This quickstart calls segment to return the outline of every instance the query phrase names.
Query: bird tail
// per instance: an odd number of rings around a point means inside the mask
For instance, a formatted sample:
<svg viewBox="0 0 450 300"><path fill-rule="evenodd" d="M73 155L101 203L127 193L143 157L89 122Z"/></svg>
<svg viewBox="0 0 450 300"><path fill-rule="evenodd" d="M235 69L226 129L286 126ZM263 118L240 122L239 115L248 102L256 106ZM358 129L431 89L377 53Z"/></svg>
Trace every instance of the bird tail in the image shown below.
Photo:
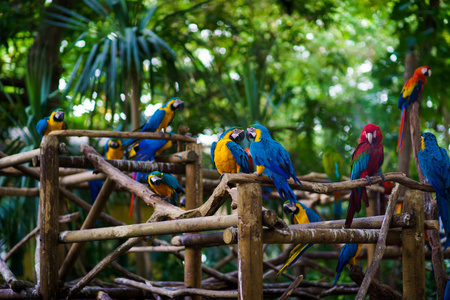
<svg viewBox="0 0 450 300"><path fill-rule="evenodd" d="M356 212L360 212L361 208L361 197L368 208L368 201L366 189L364 187L362 188L352 189L350 194L349 203L346 220L345 224L345 228L350 228L354 215Z"/></svg>
<svg viewBox="0 0 450 300"><path fill-rule="evenodd" d="M298 260L308 248L312 246L312 244L299 244L291 251L288 259L286 262L277 274L277 276L279 276L284 273L286 272L286 270Z"/></svg>
<svg viewBox="0 0 450 300"><path fill-rule="evenodd" d="M398 139L397 152L401 153L403 146L404 142L403 138L405 129L405 119L406 111L405 107L402 108L401 117L400 128L399 135Z"/></svg>
<svg viewBox="0 0 450 300"><path fill-rule="evenodd" d="M450 245L450 218L449 214L450 210L450 201L448 201L449 197L448 193L444 191L438 191L437 189L436 194L438 209L439 216L441 217L444 230L446 238L446 241L444 245L444 252Z"/></svg>
<svg viewBox="0 0 450 300"><path fill-rule="evenodd" d="M121 146L121 150L125 150L136 143L137 141L138 143L139 139L129 139L125 141Z"/></svg>
<svg viewBox="0 0 450 300"><path fill-rule="evenodd" d="M340 272L337 272L335 280L333 284L333 288L335 286L337 282L340 277L342 271L338 271Z"/></svg>
<svg viewBox="0 0 450 300"><path fill-rule="evenodd" d="M133 194L132 192L130 204L129 215L128 217L130 218L132 214L133 208L133 204L135 196L134 192ZM132 174L132 178L133 180L137 180L138 177L140 177L139 174L140 176L139 172L133 172Z"/></svg>
<svg viewBox="0 0 450 300"><path fill-rule="evenodd" d="M342 202L340 198L341 196L341 192L339 191L335 191L334 194L334 212L335 218L340 219L342 215Z"/></svg>
<svg viewBox="0 0 450 300"><path fill-rule="evenodd" d="M289 200L291 205L295 205L295 203L297 200L295 195L293 191L289 185L286 179L280 175L277 174L273 172L271 172L269 176L270 176L273 181L276 188L282 200L286 199Z"/></svg>

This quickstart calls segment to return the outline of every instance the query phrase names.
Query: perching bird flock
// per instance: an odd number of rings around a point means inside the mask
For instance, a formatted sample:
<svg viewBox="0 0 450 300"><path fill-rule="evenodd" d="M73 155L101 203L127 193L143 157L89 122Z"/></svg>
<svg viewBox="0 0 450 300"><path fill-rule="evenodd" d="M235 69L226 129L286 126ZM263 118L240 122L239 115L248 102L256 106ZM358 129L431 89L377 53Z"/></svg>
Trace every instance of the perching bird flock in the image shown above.
<svg viewBox="0 0 450 300"><path fill-rule="evenodd" d="M272 181L281 199L285 202L283 209L290 217L292 224L320 222L321 220L317 212L302 203L291 188L292 183L302 185L297 177L288 151L272 137L268 129L260 124L254 124L246 128L232 127L224 131L219 138L211 147L211 159L214 167L221 176L225 173L253 173L250 161L256 166L256 175L267 175ZM422 134L421 148L418 156L420 166L425 176L435 190L439 212L444 228L446 239L444 249L450 245L450 161L446 150L438 146L436 137L432 133L426 132ZM384 160L383 135L381 128L374 124L367 124L362 129L359 141L352 155L350 180L365 178L371 184L370 176L379 175L384 179L381 169ZM130 139L125 141L118 139L109 139L105 146L106 159L122 159L126 152L129 160L144 161L152 161L164 151L172 146L171 140ZM401 111L400 128L398 138L397 152L401 152L404 145L405 121L411 105L418 100L431 73L431 69L425 65L416 69L413 76L405 83L398 99L398 107ZM134 180L146 183L158 194L173 205L180 206L180 194L184 192L183 188L173 175L157 171L147 174L135 172L132 176ZM165 132L175 116L176 111L183 109L185 104L180 98L172 98L154 113L139 130L143 132ZM328 145L323 152L323 167L330 182L343 182L344 162L343 157L332 145ZM369 205L366 187L359 187L351 190L349 198L345 223L345 228L350 228L354 215L361 211L361 200L367 208ZM64 120L64 110L57 109L48 116L37 123L36 130L42 136L48 135L50 131L67 129L67 124ZM355 259L361 250L362 244L345 244L340 253L336 270L335 286L346 264L355 265ZM279 275L285 272L313 245L309 244L299 244L294 247L283 267L279 271ZM338 219L342 217L342 197L339 190L334 195L334 217ZM239 144L246 137L250 143L250 156ZM131 216L134 195L132 195L130 211ZM99 187L97 181L97 187L91 182L92 190Z"/></svg>

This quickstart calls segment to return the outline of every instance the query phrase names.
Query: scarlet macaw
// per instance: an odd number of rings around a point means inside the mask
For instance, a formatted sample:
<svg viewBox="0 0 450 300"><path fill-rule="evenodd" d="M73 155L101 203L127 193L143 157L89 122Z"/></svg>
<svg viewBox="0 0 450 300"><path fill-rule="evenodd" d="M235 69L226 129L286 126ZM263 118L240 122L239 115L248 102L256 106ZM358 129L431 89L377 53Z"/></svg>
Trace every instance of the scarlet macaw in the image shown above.
<svg viewBox="0 0 450 300"><path fill-rule="evenodd" d="M382 133L378 125L371 124L367 124L363 129L360 137L360 141L352 156L351 180L355 180L361 178L367 178L371 184L369 176L379 174L382 176L380 168L383 163L384 157L384 152L382 142ZM355 212L359 212L361 208L361 198L362 198L367 208L369 205L367 196L366 187L352 189L350 194L349 203L345 225L346 228L349 228L352 222Z"/></svg>
<svg viewBox="0 0 450 300"><path fill-rule="evenodd" d="M173 144L171 140L162 140L144 139L138 143L134 144L131 150L129 155L129 159L139 161L153 161L155 157L161 155L166 149L170 148ZM138 182L147 175L146 173L138 172L132 172L132 178ZM133 204L135 195L133 193L131 198L129 214L130 218L132 213L133 208Z"/></svg>
<svg viewBox="0 0 450 300"><path fill-rule="evenodd" d="M444 251L450 244L450 224L449 220L450 204L450 162L449 157L445 149L438 146L436 138L432 133L428 132L422 134L421 148L418 155L419 164L425 176L435 190L439 214L442 220L446 237L447 239L444 245Z"/></svg>
<svg viewBox="0 0 450 300"><path fill-rule="evenodd" d="M180 109L180 110L184 108L184 101L176 97L171 99L160 108L152 115L148 121L142 128L139 132L155 132L162 131L166 132L166 129L170 124L174 118L176 109ZM138 139L129 139L124 143L123 147L126 148L138 141Z"/></svg>
<svg viewBox="0 0 450 300"><path fill-rule="evenodd" d="M50 131L57 130L66 130L67 128L67 124L64 120L64 112L61 108L57 108L59 109L54 110L49 117L46 117L38 121L37 126L36 124L36 129L39 135L44 136L48 135Z"/></svg>
<svg viewBox="0 0 450 300"><path fill-rule="evenodd" d="M332 182L338 182L342 180L343 159L341 155L335 150L336 149L329 144L325 149L322 161L326 173L328 178ZM335 218L340 219L342 214L342 208L341 191L334 191L334 212Z"/></svg>
<svg viewBox="0 0 450 300"><path fill-rule="evenodd" d="M162 173L158 171L154 171L148 175L148 182L150 186L157 194L161 196L166 197L170 200L171 204L179 206L178 193L184 193L184 190L178 182L176 178L171 175L167 173Z"/></svg>
<svg viewBox="0 0 450 300"><path fill-rule="evenodd" d="M401 114L400 131L398 139L397 152L402 151L403 145L404 126L405 122L406 113L410 105L417 101L420 95L427 80L427 76L431 76L431 68L427 66L423 66L416 69L412 77L405 83L401 92L399 96L398 103L398 108L401 109Z"/></svg>
<svg viewBox="0 0 450 300"><path fill-rule="evenodd" d="M356 264L355 260L359 254L363 245L363 244L348 243L343 246L340 253L336 270L337 273L336 276L333 286L335 286L346 264L348 264L352 266Z"/></svg>
<svg viewBox="0 0 450 300"><path fill-rule="evenodd" d="M291 207L295 207L296 197L289 185L287 181L291 176L297 183L301 184L297 178L289 154L280 143L272 139L267 128L259 124L255 124L247 128L246 136L249 141L252 139L254 140L250 146L251 155L256 165L256 173L259 175L263 174L264 170L265 170L268 176L272 179L281 199L290 201Z"/></svg>
<svg viewBox="0 0 450 300"><path fill-rule="evenodd" d="M247 154L244 150L237 142L243 140L245 136L243 129L238 127L232 127L225 131L219 138L218 142L213 142L211 146L211 158L214 166L221 175L224 173L237 173L237 166L239 165L242 169L244 173L250 173L248 158Z"/></svg>
<svg viewBox="0 0 450 300"><path fill-rule="evenodd" d="M296 224L302 224L307 223L320 222L321 220L318 214L313 210L300 203L301 202L295 201L296 207L294 212L286 205L288 202L283 206L285 213L290 214L291 223ZM278 275L282 274L301 257L312 244L299 244L290 252L289 257L285 264L283 266L278 273Z"/></svg>
<svg viewBox="0 0 450 300"><path fill-rule="evenodd" d="M121 139L114 138L110 138L106 143L104 147L104 153L107 159L122 159L124 155L124 151L121 147L122 143ZM99 192L102 187L103 183L103 180L92 180L94 181L89 181L90 189L91 203L93 203L97 197Z"/></svg>

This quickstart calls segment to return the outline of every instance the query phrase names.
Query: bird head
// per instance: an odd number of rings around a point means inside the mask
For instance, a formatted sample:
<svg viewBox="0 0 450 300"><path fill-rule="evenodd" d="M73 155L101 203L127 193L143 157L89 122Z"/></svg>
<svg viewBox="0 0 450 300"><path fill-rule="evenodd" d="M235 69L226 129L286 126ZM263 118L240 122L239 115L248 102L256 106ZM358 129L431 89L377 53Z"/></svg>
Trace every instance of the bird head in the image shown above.
<svg viewBox="0 0 450 300"><path fill-rule="evenodd" d="M54 110L51 115L51 116L55 121L59 121L60 122L64 121L64 113L63 109L59 108L55 110Z"/></svg>
<svg viewBox="0 0 450 300"><path fill-rule="evenodd" d="M114 149L118 149L122 145L122 141L119 139L115 138L111 138L110 140L109 138L108 145L109 147Z"/></svg>
<svg viewBox="0 0 450 300"><path fill-rule="evenodd" d="M162 181L163 173L162 173L158 171L153 171L153 172L149 174L148 178L148 182L149 184L159 186Z"/></svg>
<svg viewBox="0 0 450 300"><path fill-rule="evenodd" d="M294 208L294 206L291 206L289 201L286 201L283 205L283 210L286 214L290 215L291 214L296 214L298 213L300 208L299 207L297 204Z"/></svg>
<svg viewBox="0 0 450 300"><path fill-rule="evenodd" d="M251 141L251 139L255 141L259 141L261 137L266 136L270 137L270 133L269 133L268 129L263 126L259 124L253 124L247 128L246 136L249 141Z"/></svg>
<svg viewBox="0 0 450 300"><path fill-rule="evenodd" d="M426 147L429 147L433 145L437 145L437 140L434 134L433 134L429 132L426 132L422 134L421 147L422 150L425 150Z"/></svg>
<svg viewBox="0 0 450 300"><path fill-rule="evenodd" d="M431 75L431 68L427 66L421 66L415 70L414 75L430 77Z"/></svg>
<svg viewBox="0 0 450 300"><path fill-rule="evenodd" d="M245 135L244 130L240 127L231 127L222 134L219 139L226 138L228 138L236 142L242 141L245 137Z"/></svg>
<svg viewBox="0 0 450 300"><path fill-rule="evenodd" d="M371 124L367 124L363 129L360 138L360 142L369 142L369 144L377 143L381 143L383 138L381 130L379 126L377 125Z"/></svg>
<svg viewBox="0 0 450 300"><path fill-rule="evenodd" d="M180 99L177 97L170 99L169 102L167 102L165 106L170 106L171 110L174 111L177 109L181 109L180 110L184 108L184 101Z"/></svg>

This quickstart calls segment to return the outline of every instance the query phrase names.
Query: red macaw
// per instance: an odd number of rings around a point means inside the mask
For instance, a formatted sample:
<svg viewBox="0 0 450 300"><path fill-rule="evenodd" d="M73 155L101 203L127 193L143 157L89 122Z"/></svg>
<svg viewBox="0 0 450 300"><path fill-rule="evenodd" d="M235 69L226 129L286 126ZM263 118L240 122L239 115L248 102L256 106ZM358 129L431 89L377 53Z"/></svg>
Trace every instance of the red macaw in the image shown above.
<svg viewBox="0 0 450 300"><path fill-rule="evenodd" d="M397 152L401 152L403 147L403 142L404 128L406 113L410 105L416 101L417 101L420 95L427 80L427 76L431 76L431 68L427 66L423 66L416 69L412 77L405 83L401 92L399 96L398 103L398 108L401 109L401 117L400 130L398 139Z"/></svg>
<svg viewBox="0 0 450 300"><path fill-rule="evenodd" d="M371 184L369 176L379 174L382 176L380 168L384 159L384 154L382 142L382 133L378 125L368 124L363 129L360 138L360 142L352 155L351 180L355 180L361 178L367 178ZM350 194L349 203L345 225L346 228L349 228L352 222L355 212L359 212L361 208L361 198L362 198L367 208L369 205L367 196L366 187L352 189Z"/></svg>

